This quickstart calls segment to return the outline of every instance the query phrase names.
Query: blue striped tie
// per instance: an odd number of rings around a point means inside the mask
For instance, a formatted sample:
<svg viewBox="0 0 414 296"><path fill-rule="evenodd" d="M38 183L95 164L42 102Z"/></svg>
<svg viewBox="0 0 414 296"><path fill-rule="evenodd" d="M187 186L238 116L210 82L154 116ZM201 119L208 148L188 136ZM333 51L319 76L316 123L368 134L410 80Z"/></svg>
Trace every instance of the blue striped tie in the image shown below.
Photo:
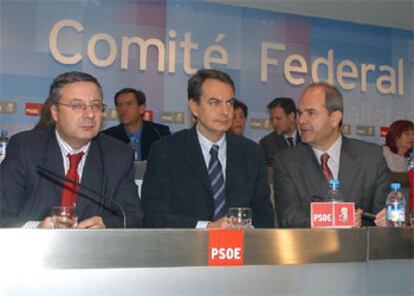
<svg viewBox="0 0 414 296"><path fill-rule="evenodd" d="M213 219L217 220L221 218L226 214L225 193L225 185L222 167L218 158L218 154L219 146L214 144L210 150L211 157L208 168L208 173L210 178L214 200L215 210Z"/></svg>

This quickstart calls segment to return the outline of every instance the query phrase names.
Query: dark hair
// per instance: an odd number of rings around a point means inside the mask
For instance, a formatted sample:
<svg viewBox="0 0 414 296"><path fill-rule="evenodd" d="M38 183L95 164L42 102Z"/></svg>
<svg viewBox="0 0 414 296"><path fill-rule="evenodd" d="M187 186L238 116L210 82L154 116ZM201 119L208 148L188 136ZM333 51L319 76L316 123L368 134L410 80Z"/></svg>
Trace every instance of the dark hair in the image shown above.
<svg viewBox="0 0 414 296"><path fill-rule="evenodd" d="M59 103L61 96L61 91L64 86L71 83L80 82L90 82L94 83L98 87L101 97L103 96L102 92L102 88L97 79L88 73L72 71L73 72L68 72L61 74L55 78L50 86L49 93L49 99L53 102L50 104L55 104Z"/></svg>
<svg viewBox="0 0 414 296"><path fill-rule="evenodd" d="M401 137L402 133L406 132L407 131L414 130L414 124L412 121L404 120L397 120L392 123L386 136L385 142L386 146L388 146L392 152L397 153L398 153L398 150L396 142ZM404 156L408 157L410 153L413 149L409 149Z"/></svg>
<svg viewBox="0 0 414 296"><path fill-rule="evenodd" d="M218 80L231 86L234 93L235 91L234 83L229 75L222 71L211 69L200 69L189 79L187 91L188 95L188 100L192 99L193 100L198 103L200 101L201 93L202 86L205 81L209 79Z"/></svg>
<svg viewBox="0 0 414 296"><path fill-rule="evenodd" d="M42 108L41 112L40 117L34 128L34 129L38 129L49 126L52 122L53 124L53 119L51 113L50 108L53 104L54 103L49 96L44 102Z"/></svg>
<svg viewBox="0 0 414 296"><path fill-rule="evenodd" d="M234 99L233 108L235 110L239 108L242 109L243 112L245 117L249 116L248 115L248 108L246 104L241 101L240 101L236 99Z"/></svg>
<svg viewBox="0 0 414 296"><path fill-rule="evenodd" d="M268 112L269 111L277 107L281 107L284 111L285 114L288 115L293 112L295 115L296 118L296 111L297 111L295 103L292 98L286 97L279 97L274 99L267 105Z"/></svg>
<svg viewBox="0 0 414 296"><path fill-rule="evenodd" d="M342 114L344 113L343 96L341 92L334 86L328 83L324 82L314 82L308 86L304 89L303 93L309 89L311 88L318 87L322 87L325 93L325 106L330 114L336 111L340 111Z"/></svg>
<svg viewBox="0 0 414 296"><path fill-rule="evenodd" d="M146 97L144 93L142 91L134 89L135 88L123 88L116 93L114 97L114 103L116 107L117 105L117 97L122 94L131 93L133 93L137 102L138 106L143 105L145 105L146 101Z"/></svg>

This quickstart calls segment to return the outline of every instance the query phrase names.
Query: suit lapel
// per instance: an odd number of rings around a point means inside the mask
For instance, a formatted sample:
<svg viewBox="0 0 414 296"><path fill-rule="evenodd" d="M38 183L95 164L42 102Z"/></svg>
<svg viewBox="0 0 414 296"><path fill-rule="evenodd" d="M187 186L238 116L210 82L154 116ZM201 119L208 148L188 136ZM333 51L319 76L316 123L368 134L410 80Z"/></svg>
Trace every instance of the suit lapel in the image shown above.
<svg viewBox="0 0 414 296"><path fill-rule="evenodd" d="M101 176L103 173L103 169L102 165L103 161L101 153L100 153L98 137L92 140L87 156L82 175L81 184L95 191L100 195L105 194L102 189L102 181ZM91 196L96 201L103 202L103 196L96 196L89 192L85 191L85 196L81 196L83 191L81 189L77 200L77 207L80 214L85 210L89 203L87 196Z"/></svg>
<svg viewBox="0 0 414 296"><path fill-rule="evenodd" d="M227 134L226 137L227 146L226 157L226 167L225 190L225 194L227 207L229 204L233 204L232 201L233 197L231 188L235 188L238 184L234 184L235 177L234 175L235 171L235 166L241 163L240 154L234 142L234 139L232 135Z"/></svg>
<svg viewBox="0 0 414 296"><path fill-rule="evenodd" d="M212 190L210 181L207 169L204 158L202 154L201 147L198 138L197 134L196 127L190 129L186 142L187 159L187 163L192 169L194 173L199 176L199 178L206 187L206 188L212 197Z"/></svg>
<svg viewBox="0 0 414 296"><path fill-rule="evenodd" d="M141 153L142 159L146 159L148 157L150 144L154 141L154 137L153 132L150 127L148 123L146 121L142 121L143 127L142 125L141 144Z"/></svg>
<svg viewBox="0 0 414 296"><path fill-rule="evenodd" d="M282 150L289 148L289 146L283 135L277 135L275 132L275 140L277 144L281 151Z"/></svg>
<svg viewBox="0 0 414 296"><path fill-rule="evenodd" d="M357 151L354 151L347 138L343 136L342 139L343 140L341 150L340 162L340 166L338 176L339 181L340 179L341 186L341 190L343 193L352 191L351 189L353 185L358 174L355 172L359 172L358 165L358 155ZM347 199L347 196L344 196L345 200Z"/></svg>
<svg viewBox="0 0 414 296"><path fill-rule="evenodd" d="M312 192L315 196L320 197L324 199L329 188L328 182L324 176L322 170L316 157L312 149L309 145L303 144L298 144L299 148L303 151L301 154L301 158L298 165L303 165L303 170L300 171L302 175L301 179L306 183L305 188L311 188L307 192Z"/></svg>
<svg viewBox="0 0 414 296"><path fill-rule="evenodd" d="M54 128L50 128L50 134L48 144L47 144L42 166L56 174L60 175L63 179L65 175L64 172L63 159L56 137ZM59 206L61 203L61 198L63 187L63 182L59 180L54 181L46 177L46 182L51 182L56 184L56 186L44 186L42 190L46 189L48 191L41 193L51 197L49 201L51 206Z"/></svg>

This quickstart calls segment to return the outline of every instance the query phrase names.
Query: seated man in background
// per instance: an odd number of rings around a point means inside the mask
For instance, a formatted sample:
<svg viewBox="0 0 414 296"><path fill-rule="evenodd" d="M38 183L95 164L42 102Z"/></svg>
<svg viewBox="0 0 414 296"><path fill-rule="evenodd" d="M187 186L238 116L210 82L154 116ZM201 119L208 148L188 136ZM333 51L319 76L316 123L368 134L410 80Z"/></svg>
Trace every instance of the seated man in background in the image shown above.
<svg viewBox="0 0 414 296"><path fill-rule="evenodd" d="M236 135L243 135L248 114L248 109L246 104L234 98L233 111L234 114L231 127L229 131Z"/></svg>
<svg viewBox="0 0 414 296"><path fill-rule="evenodd" d="M234 83L226 73L215 70L200 70L188 81L188 106L197 120L193 128L180 131L171 136L156 142L151 149L142 189L142 203L145 215L144 223L145 227L168 228L227 228L226 210L231 207L251 207L254 227L273 227L274 215L269 196L269 187L266 180L266 167L263 153L259 145L248 139L228 133L233 117Z"/></svg>
<svg viewBox="0 0 414 296"><path fill-rule="evenodd" d="M144 92L131 88L124 88L116 93L114 100L119 119L121 123L118 125L104 130L103 133L120 140L129 145L135 152L135 160L146 160L147 158L152 144L161 138L171 134L168 126L163 125L143 120L143 116L145 111L145 106L146 98Z"/></svg>
<svg viewBox="0 0 414 296"><path fill-rule="evenodd" d="M276 98L267 106L271 123L274 131L262 138L259 142L265 153L267 163L268 167L272 167L273 163L274 155L281 151L290 147L293 147L301 141L297 131L296 116L296 109L295 102L290 98Z"/></svg>
<svg viewBox="0 0 414 296"><path fill-rule="evenodd" d="M301 95L298 106L298 118L299 130L302 142L293 148L282 151L275 157L274 166L274 177L275 205L280 227L310 227L310 204L315 197L326 198L329 189L328 184L329 179L339 179L341 185L340 189L346 202L355 202L356 210L356 226L361 226L361 215L363 211L376 214L375 225L386 225L384 208L389 184L389 172L380 146L362 141L348 138L341 135L340 128L343 118L343 97L337 88L325 83L314 83L307 87ZM370 225L369 221L364 221L363 225Z"/></svg>
<svg viewBox="0 0 414 296"><path fill-rule="evenodd" d="M7 155L0 167L1 176L0 201L0 227L20 227L26 224L32 227L51 228L52 224L50 216L51 208L57 206L76 206L79 221L78 228L106 228L123 227L126 215L126 227L140 227L142 223L142 215L136 186L133 179L133 152L123 144L99 132L105 107L103 103L102 89L97 79L87 73L77 72L70 72L59 75L50 86L49 98L52 102L50 111L54 122L45 128L23 132L11 137L7 149ZM65 175L70 179L81 184L79 188L65 182ZM83 190L86 188L92 189L95 193ZM122 207L122 212L114 203Z"/></svg>

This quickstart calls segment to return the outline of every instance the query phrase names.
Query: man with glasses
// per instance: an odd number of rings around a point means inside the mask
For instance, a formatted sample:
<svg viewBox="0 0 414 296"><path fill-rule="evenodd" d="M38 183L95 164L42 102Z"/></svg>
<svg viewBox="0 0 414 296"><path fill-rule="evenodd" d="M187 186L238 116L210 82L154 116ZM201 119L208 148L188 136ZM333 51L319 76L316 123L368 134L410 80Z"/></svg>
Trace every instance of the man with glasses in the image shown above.
<svg viewBox="0 0 414 296"><path fill-rule="evenodd" d="M91 228L140 227L142 216L136 186L133 179L133 153L127 146L99 132L105 107L102 96L102 89L97 79L87 73L77 72L68 72L58 76L50 86L49 97L53 102L50 110L54 123L45 128L19 133L11 138L7 150L7 155L1 165L0 227L19 227L24 225L28 227L51 228L50 209L56 206L76 207L79 222L77 228Z"/></svg>

